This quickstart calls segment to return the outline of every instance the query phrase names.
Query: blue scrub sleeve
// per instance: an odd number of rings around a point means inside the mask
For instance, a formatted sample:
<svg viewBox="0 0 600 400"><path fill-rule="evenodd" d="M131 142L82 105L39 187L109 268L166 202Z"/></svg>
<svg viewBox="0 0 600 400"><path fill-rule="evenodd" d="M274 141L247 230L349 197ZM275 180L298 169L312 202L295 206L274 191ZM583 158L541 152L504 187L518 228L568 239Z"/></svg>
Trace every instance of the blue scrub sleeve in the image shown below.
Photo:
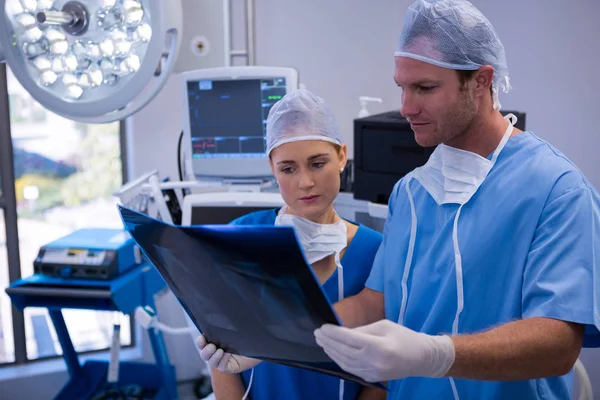
<svg viewBox="0 0 600 400"><path fill-rule="evenodd" d="M229 222L229 225L243 225L248 223L247 218L248 220L247 215L246 215L239 217Z"/></svg>
<svg viewBox="0 0 600 400"><path fill-rule="evenodd" d="M398 200L398 192L400 187L403 187L404 183L403 178L400 181L396 183L388 202L388 213L384 227L383 238L382 242L375 256L370 274L365 284L367 288L380 292L384 292L384 280L385 266L384 257L388 236L393 229L391 228L394 205Z"/></svg>
<svg viewBox="0 0 600 400"><path fill-rule="evenodd" d="M600 202L598 194L591 187L583 186L565 192L554 198L550 197L541 215L529 253L524 273L522 296L523 317L545 317L587 325L584 341L584 347L600 347Z"/></svg>

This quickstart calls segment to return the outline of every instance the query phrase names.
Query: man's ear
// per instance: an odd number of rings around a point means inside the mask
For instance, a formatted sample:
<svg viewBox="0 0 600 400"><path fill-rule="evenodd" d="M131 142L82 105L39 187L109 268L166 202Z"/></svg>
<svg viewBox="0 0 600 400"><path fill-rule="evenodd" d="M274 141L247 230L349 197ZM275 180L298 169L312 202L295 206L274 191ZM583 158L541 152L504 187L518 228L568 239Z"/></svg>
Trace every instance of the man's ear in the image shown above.
<svg viewBox="0 0 600 400"><path fill-rule="evenodd" d="M477 96L489 96L490 90L491 85L492 87L494 72L494 68L489 65L484 65L477 70L473 80L477 83L475 88Z"/></svg>

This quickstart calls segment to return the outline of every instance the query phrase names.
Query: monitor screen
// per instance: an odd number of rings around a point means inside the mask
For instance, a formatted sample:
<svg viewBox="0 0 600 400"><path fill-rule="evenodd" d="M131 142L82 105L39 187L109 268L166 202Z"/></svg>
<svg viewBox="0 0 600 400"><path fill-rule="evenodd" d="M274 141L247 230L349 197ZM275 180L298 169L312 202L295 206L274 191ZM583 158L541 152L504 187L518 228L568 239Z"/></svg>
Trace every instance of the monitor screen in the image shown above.
<svg viewBox="0 0 600 400"><path fill-rule="evenodd" d="M247 66L203 69L183 73L183 94L184 98L183 121L187 178L197 177L242 178L269 177L272 173L265 152L266 145L265 140L266 122L269 112L274 104L287 94L298 88L298 72L292 68Z"/></svg>
<svg viewBox="0 0 600 400"><path fill-rule="evenodd" d="M193 158L218 158L265 157L265 136L267 116L272 106L286 94L286 84L284 76L266 79L220 80L209 80L191 81L187 82L190 125L190 136Z"/></svg>
<svg viewBox="0 0 600 400"><path fill-rule="evenodd" d="M212 206L193 206L191 212L191 225L202 225L206 224L210 225L215 224L228 224L233 220L252 212L256 211L273 209L276 208L272 206L264 207L254 207L250 206L234 207Z"/></svg>

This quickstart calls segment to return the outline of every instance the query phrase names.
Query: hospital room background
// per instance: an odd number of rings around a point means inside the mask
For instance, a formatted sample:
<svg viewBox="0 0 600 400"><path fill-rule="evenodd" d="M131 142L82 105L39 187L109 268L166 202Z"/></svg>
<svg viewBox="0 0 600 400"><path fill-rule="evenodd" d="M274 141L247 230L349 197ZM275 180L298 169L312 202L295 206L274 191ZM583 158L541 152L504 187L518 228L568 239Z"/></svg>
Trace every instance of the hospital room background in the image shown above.
<svg viewBox="0 0 600 400"><path fill-rule="evenodd" d="M182 126L183 95L179 72L223 66L229 58L232 66L253 64L260 66L292 67L297 70L300 84L324 98L333 109L351 160L355 153L354 122L362 108L358 97L367 96L383 100L367 104L371 115L399 109L400 92L393 80L393 54L402 25L402 16L411 2L407 0L253 0L181 0L183 9L183 39L176 68L159 94L145 107L119 124L99 126L76 124L49 114L42 118L46 141L50 136L56 156L47 153L44 159L58 162L74 157L85 158L89 147L103 143L108 153L110 145L120 150L123 164L106 162L94 172L97 185L123 184L156 169L161 179L178 180L178 141ZM513 90L500 96L503 109L525 112L527 128L563 151L583 172L596 188L600 188L600 165L597 154L600 148L598 66L600 62L600 2L596 0L565 1L561 0L471 0L494 25L505 47ZM13 332L24 334L26 329L13 329L11 313L21 312L6 305L11 301L3 292L9 283L7 274L3 214L0 209L0 314L1 345L0 354L0 399L51 399L67 383L68 375L64 362L51 351L42 362L15 362ZM118 215L111 201L103 199L77 207L77 215L66 216L66 211L57 208L53 213L36 214L35 207L40 191L31 187L48 183L16 179L18 200L28 209L18 215L30 224L19 223L21 260L33 261L40 246L67 234L76 228L106 226L106 220ZM193 398L194 386L205 371L191 338L164 334L169 361L175 366L180 398ZM26 152L43 154L49 142L33 141L21 127L42 110L31 105L34 114L19 114L19 108L28 106L27 93L8 72L8 82L16 177L18 173L19 154ZM130 332L128 321L121 335L131 335L120 354L121 360L153 362L153 351L145 330L134 323ZM156 305L158 317L171 326L186 326L187 322L174 296L164 296ZM584 349L580 357L592 384L594 398L600 398L600 349ZM74 199L80 196L94 197L94 185L87 185L83 176L64 189L71 192ZM82 359L108 358L107 343L92 349L97 351L80 355ZM111 132L116 132L114 142L93 142L94 133ZM352 209L357 204L351 195L339 200L338 207ZM228 56L231 49L251 49L251 56ZM27 358L43 358L42 351L27 348ZM41 233L39 242L28 238L27 231ZM61 225L61 218L77 219L67 228ZM77 325L76 317L86 322L85 312L66 322ZM89 140L83 144L75 132L85 132ZM21 265L22 274L32 273L32 265ZM246 27L250 20L254 28L248 37ZM57 221L58 230L47 222ZM231 43L224 48L228 34ZM67 163L64 174L70 175Z"/></svg>

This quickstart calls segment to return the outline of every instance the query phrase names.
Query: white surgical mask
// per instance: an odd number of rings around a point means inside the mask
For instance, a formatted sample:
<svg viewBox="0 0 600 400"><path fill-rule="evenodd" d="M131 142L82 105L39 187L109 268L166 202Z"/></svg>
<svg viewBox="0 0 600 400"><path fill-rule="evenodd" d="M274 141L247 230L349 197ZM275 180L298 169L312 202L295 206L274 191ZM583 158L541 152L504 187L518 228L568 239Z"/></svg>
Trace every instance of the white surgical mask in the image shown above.
<svg viewBox="0 0 600 400"><path fill-rule="evenodd" d="M341 220L331 224L319 224L298 216L285 213L282 209L277 216L275 222L276 226L281 225L294 227L307 259L310 265L329 256L335 254L339 254L347 245L347 231L345 223Z"/></svg>
<svg viewBox="0 0 600 400"><path fill-rule="evenodd" d="M454 219L452 235L455 263L457 294L457 310L452 328L452 334L456 335L458 331L459 318L464 308L464 299L462 261L458 239L458 222L462 208L472 197L481 185L495 164L498 156L511 136L514 125L517 119L513 114L508 114L505 118L509 124L498 146L490 159L482 157L477 154L443 145L438 146L425 165L416 169L408 175L405 181L405 189L408 195L411 211L411 231L408 250L401 285L402 295L398 323L403 325L405 316L408 293L407 283L412 262L417 232L417 218L414 202L409 184L412 179L416 179L435 200L438 205L447 204L460 204L459 208ZM455 400L458 400L458 394L453 378L449 378L452 388Z"/></svg>
<svg viewBox="0 0 600 400"><path fill-rule="evenodd" d="M437 147L426 164L414 170L411 174L430 194L438 204L463 204L467 203L483 182L494 165L499 154L512 134L513 122L509 121L509 125L500 143L492 155L491 159L485 158L475 153L455 148L442 144ZM506 118L516 118L511 113Z"/></svg>
<svg viewBox="0 0 600 400"><path fill-rule="evenodd" d="M286 214L284 209L281 209L276 218L275 223L276 226L292 226L295 230L297 236L303 249L308 262L312 264L331 255L335 255L335 259L338 275L338 302L344 299L343 269L340 260L340 253L347 245L347 227L342 219L332 224L322 224L316 223L301 217L290 214ZM343 400L344 394L344 380L340 380L339 387L339 399Z"/></svg>

